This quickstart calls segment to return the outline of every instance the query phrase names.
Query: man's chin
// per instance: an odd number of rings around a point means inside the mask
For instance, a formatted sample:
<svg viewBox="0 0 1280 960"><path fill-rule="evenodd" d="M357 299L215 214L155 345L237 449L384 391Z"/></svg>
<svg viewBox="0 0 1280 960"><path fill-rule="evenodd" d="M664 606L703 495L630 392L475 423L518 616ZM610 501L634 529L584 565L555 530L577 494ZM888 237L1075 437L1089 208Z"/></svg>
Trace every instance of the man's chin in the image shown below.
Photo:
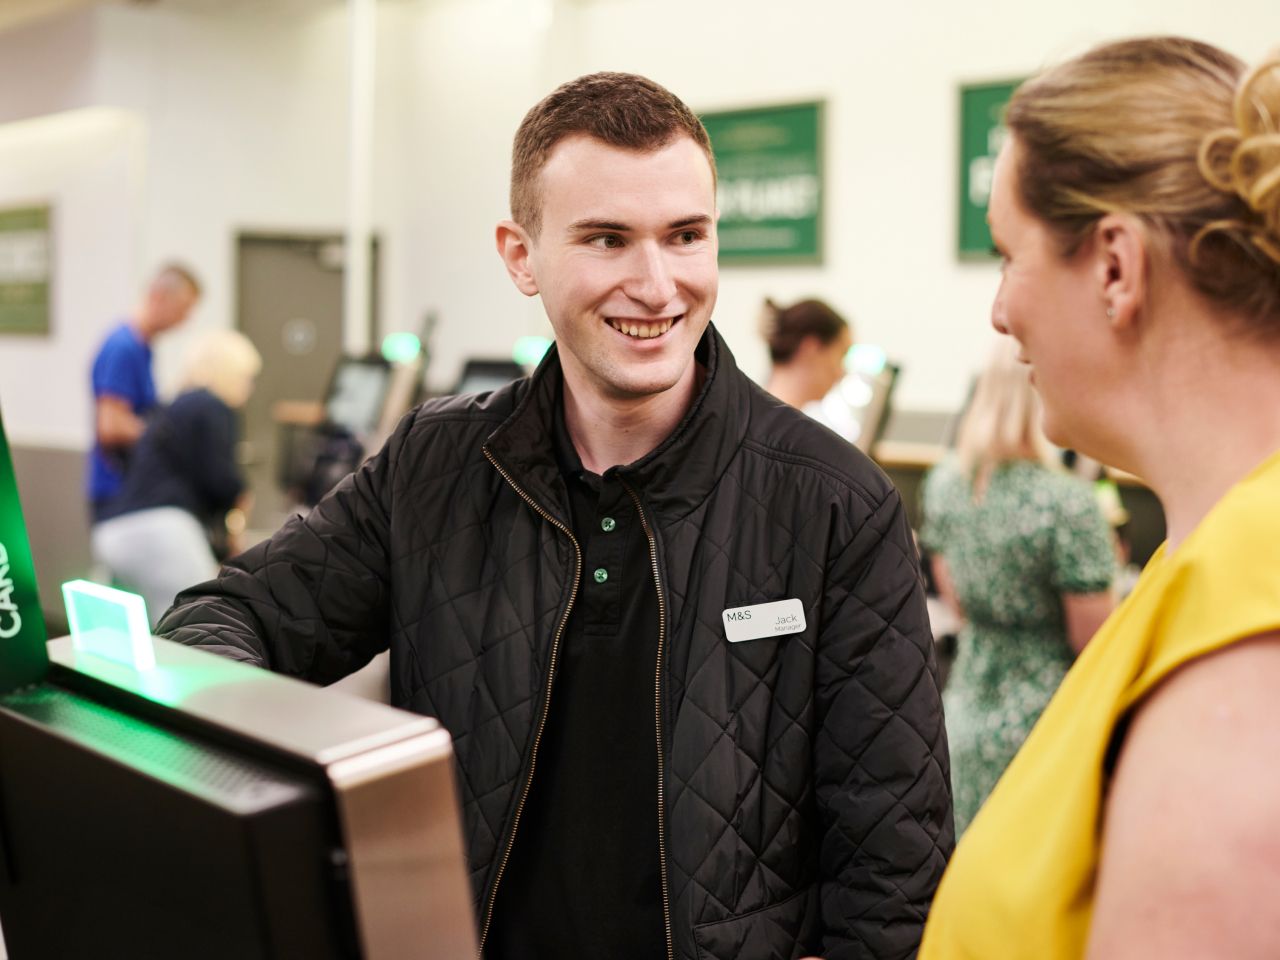
<svg viewBox="0 0 1280 960"><path fill-rule="evenodd" d="M635 402L664 395L679 388L689 381L693 361L691 356L685 363L680 364L678 368L664 363L664 369L613 371L602 380L605 395L620 401Z"/></svg>

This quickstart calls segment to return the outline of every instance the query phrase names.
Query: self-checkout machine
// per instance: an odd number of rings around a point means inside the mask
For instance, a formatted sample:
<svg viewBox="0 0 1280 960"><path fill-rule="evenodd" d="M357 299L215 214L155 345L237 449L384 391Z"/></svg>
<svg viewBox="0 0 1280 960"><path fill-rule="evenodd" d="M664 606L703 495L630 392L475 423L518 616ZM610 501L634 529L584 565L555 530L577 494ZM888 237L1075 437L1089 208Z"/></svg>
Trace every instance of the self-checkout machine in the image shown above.
<svg viewBox="0 0 1280 960"><path fill-rule="evenodd" d="M72 635L47 643L9 452L0 422L0 920L11 960L38 958L241 960L305 957L309 960L455 960L478 955L461 835L449 736L434 720L307 684L149 635L141 598L80 581L63 587Z"/></svg>

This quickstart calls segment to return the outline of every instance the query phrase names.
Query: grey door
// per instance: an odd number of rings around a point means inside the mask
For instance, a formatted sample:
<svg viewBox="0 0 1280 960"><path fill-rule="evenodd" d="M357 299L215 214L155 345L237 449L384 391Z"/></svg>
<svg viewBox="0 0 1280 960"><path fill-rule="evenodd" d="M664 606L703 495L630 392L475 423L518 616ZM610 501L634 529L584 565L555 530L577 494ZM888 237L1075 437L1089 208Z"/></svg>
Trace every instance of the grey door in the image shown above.
<svg viewBox="0 0 1280 960"><path fill-rule="evenodd" d="M237 327L252 340L263 356L263 370L244 414L243 463L255 501L248 525L255 530L274 530L286 518L289 505L277 481L282 443L288 439L274 415L279 401L321 402L342 350L343 272L343 241L340 235L299 235L243 233L237 237ZM375 292L377 285L377 243L372 245L371 274ZM373 330L372 303L368 329Z"/></svg>

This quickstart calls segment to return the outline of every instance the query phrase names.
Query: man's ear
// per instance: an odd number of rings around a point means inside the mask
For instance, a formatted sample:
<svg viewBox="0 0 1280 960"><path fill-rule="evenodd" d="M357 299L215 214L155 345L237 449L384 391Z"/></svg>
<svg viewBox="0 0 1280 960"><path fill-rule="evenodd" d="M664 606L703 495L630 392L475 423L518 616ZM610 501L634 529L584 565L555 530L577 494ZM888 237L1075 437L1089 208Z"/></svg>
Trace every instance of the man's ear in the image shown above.
<svg viewBox="0 0 1280 960"><path fill-rule="evenodd" d="M496 227L496 241L497 249L515 286L526 296L536 296L539 292L537 282L530 265L530 258L533 248L532 242L525 230L513 220L503 220Z"/></svg>
<svg viewBox="0 0 1280 960"><path fill-rule="evenodd" d="M1133 327L1137 322L1145 299L1150 265L1147 247L1148 233L1140 221L1131 215L1121 214L1107 214L1098 221L1093 239L1096 246L1097 267L1106 319L1117 329Z"/></svg>

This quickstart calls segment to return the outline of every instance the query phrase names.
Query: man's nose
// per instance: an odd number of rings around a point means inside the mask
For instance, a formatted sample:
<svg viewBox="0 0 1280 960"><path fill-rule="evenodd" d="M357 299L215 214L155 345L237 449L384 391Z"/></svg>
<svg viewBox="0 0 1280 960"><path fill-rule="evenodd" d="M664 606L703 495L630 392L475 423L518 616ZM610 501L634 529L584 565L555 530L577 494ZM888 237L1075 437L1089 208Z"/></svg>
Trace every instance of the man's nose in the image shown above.
<svg viewBox="0 0 1280 960"><path fill-rule="evenodd" d="M659 313L675 298L677 291L674 275L663 251L655 244L639 244L636 248L636 257L632 276L625 290L628 296L640 303L653 313Z"/></svg>

